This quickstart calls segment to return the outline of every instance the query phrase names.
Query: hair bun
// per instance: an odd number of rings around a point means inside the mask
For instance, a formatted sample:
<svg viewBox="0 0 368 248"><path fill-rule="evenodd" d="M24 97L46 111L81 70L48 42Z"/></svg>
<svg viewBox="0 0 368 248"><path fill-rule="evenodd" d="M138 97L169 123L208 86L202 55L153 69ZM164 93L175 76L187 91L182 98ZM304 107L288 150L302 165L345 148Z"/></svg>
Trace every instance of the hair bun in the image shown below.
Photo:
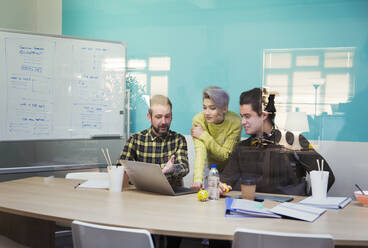
<svg viewBox="0 0 368 248"><path fill-rule="evenodd" d="M275 104L274 100L276 95L279 95L279 93L275 91L269 91L268 88L264 87L262 90L262 103L264 107L264 111L271 113L275 113L276 111Z"/></svg>

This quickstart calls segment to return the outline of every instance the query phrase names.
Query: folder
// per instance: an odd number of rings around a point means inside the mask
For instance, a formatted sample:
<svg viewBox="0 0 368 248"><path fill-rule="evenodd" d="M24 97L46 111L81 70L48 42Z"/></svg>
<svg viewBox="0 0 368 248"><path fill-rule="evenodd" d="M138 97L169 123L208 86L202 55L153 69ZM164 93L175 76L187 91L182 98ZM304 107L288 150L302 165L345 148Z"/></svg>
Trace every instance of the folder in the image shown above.
<svg viewBox="0 0 368 248"><path fill-rule="evenodd" d="M281 218L280 216L269 211L269 209L263 207L263 203L258 202L244 199L237 199L229 198L229 197L225 199L226 205L225 216L228 217L260 217L277 218Z"/></svg>

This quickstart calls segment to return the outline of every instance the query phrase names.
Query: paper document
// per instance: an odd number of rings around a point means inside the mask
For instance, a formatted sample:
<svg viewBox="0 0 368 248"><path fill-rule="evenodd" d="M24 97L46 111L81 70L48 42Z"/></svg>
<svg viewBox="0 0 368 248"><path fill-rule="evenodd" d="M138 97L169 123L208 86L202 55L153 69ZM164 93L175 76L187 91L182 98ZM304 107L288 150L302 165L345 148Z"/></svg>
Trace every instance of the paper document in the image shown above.
<svg viewBox="0 0 368 248"><path fill-rule="evenodd" d="M85 182L80 184L79 187L88 188L97 188L108 189L109 187L109 181L107 180L89 180Z"/></svg>
<svg viewBox="0 0 368 248"><path fill-rule="evenodd" d="M322 208L333 209L339 209L343 208L353 200L349 197L328 197L324 199L315 199L312 197L308 197L298 203L303 204L318 207Z"/></svg>

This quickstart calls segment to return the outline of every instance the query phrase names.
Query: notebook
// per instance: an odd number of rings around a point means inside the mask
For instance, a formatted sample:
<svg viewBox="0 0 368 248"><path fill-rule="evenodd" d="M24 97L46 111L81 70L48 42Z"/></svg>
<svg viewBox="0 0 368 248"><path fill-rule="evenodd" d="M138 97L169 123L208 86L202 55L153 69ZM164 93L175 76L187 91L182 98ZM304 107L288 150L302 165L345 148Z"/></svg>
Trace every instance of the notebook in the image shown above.
<svg viewBox="0 0 368 248"><path fill-rule="evenodd" d="M131 182L133 183L138 190L147 191L167 195L181 195L185 194L196 193L196 190L188 188L182 187L172 187L168 181L166 177L162 172L160 166L157 164L147 163L143 162L122 160L122 162Z"/></svg>
<svg viewBox="0 0 368 248"><path fill-rule="evenodd" d="M340 209L344 208L347 204L351 202L353 200L349 197L328 197L324 199L321 199L317 200L312 197L308 197L298 203L317 207L331 209Z"/></svg>

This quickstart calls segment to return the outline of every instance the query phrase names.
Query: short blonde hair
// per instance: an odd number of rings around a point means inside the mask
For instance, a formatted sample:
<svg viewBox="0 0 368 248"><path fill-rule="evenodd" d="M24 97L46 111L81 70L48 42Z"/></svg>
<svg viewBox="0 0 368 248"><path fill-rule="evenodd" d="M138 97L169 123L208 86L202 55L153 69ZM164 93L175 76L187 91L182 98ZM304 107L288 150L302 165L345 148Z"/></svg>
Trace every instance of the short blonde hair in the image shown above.
<svg viewBox="0 0 368 248"><path fill-rule="evenodd" d="M155 95L151 97L150 102L149 114L152 115L152 106L157 105L168 105L170 106L170 110L172 110L172 104L169 98L163 95Z"/></svg>

